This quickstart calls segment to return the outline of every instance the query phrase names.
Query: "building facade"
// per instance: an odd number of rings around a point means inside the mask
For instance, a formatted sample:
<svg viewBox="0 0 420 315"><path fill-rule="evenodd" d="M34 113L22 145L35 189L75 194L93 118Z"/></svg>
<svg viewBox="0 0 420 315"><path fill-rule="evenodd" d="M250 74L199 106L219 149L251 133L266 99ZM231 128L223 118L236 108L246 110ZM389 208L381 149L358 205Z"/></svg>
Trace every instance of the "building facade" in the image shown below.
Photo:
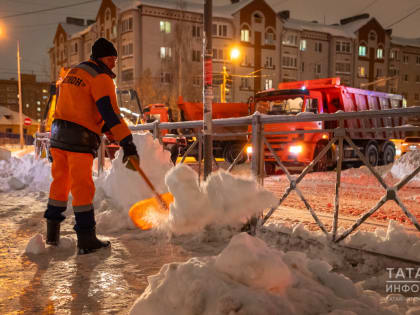
<svg viewBox="0 0 420 315"><path fill-rule="evenodd" d="M47 82L36 82L36 76L31 74L21 74L22 94L22 110L23 114L29 117L36 122L40 122L48 102L50 84ZM0 80L0 106L5 107L14 112L19 112L18 80L13 79L8 80Z"/></svg>
<svg viewBox="0 0 420 315"><path fill-rule="evenodd" d="M343 84L362 88L404 94L409 105L420 105L420 39L393 38L391 30L384 29L376 19L366 14L343 19L337 25L325 25L315 21L311 22L292 19L288 11L276 12L263 0L241 0L222 6L214 6L212 27L214 102L221 101L220 89L224 68L228 74L226 101L245 101L259 91L276 87L279 82L332 77L340 77ZM143 104L160 103L176 104L179 95L189 102L202 100L203 5L180 1L174 3L158 0L102 0L95 21L85 22L74 18L58 25L50 53L52 81L56 80L61 67L76 65L89 57L92 44L98 37L105 37L118 47L119 57L116 69L116 84L119 89L136 89ZM233 47L239 48L241 53L239 60L231 60L230 53Z"/></svg>

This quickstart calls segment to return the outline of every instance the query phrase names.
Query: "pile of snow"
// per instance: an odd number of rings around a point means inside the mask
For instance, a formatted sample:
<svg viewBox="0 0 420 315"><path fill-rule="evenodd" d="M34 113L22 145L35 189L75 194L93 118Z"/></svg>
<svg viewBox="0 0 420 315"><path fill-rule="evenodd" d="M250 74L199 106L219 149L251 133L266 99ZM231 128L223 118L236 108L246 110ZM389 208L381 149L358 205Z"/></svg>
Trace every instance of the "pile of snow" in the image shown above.
<svg viewBox="0 0 420 315"><path fill-rule="evenodd" d="M36 254L34 255L44 254L48 252L48 249L45 244L45 241L42 235L38 233L39 234L37 234L31 238L26 246L24 253L27 254ZM54 247L54 251L66 251L69 249L75 249L76 243L74 239L70 236L66 236L64 237L60 237L60 241L57 247Z"/></svg>
<svg viewBox="0 0 420 315"><path fill-rule="evenodd" d="M197 314L262 314L327 314L334 310L333 314L395 314L386 303L382 304L381 297L378 293L361 289L345 276L331 272L332 267L324 261L309 258L303 253L290 251L286 253L270 248L261 240L243 233L234 237L226 248L217 257L193 258L184 263L173 263L164 265L158 274L148 277L149 285L130 310L130 314L166 315L169 311L172 315Z"/></svg>
<svg viewBox="0 0 420 315"><path fill-rule="evenodd" d="M391 170L391 174L396 178L401 179L410 174L417 168L420 166L420 151L410 151L405 154L399 158L399 159L394 162ZM420 174L417 174L413 179L413 180L418 181L420 181Z"/></svg>
<svg viewBox="0 0 420 315"><path fill-rule="evenodd" d="M403 225L399 225L396 221L390 219L387 231L380 229L376 229L375 232L360 231L360 230L349 236L348 239L345 239L344 244L349 246L367 250L382 254L411 260L420 262L420 238L415 233L411 233L406 230Z"/></svg>
<svg viewBox="0 0 420 315"><path fill-rule="evenodd" d="M205 227L211 225L221 226L225 225L229 225L233 226L245 223L248 218L259 213L277 203L277 198L271 193L259 186L254 179L236 176L222 170L211 174L203 184L199 186L197 173L188 166L180 164L173 168L166 176L165 181L170 191L174 197L174 201L170 207L170 213L168 223L169 229L175 234L187 234L201 231Z"/></svg>
<svg viewBox="0 0 420 315"><path fill-rule="evenodd" d="M7 160L0 160L0 192L7 192L13 190L19 190L27 188L31 191L48 191L51 180L51 170L50 163L45 159L36 159L34 154L27 154L21 158L11 157Z"/></svg>
<svg viewBox="0 0 420 315"><path fill-rule="evenodd" d="M116 157L112 162L112 168L102 174L95 182L96 190L94 204L95 209L99 210L100 214L97 218L98 225L102 229L110 232L122 229L135 227L128 216L129 208L138 201L153 197L154 195L138 172L127 169L122 161L123 155L121 148ZM170 160L170 152L163 149L157 138L153 139L152 133L139 133L133 135L133 139L136 146L140 159L140 166L159 193L164 193L168 191L164 181L165 175L173 166Z"/></svg>
<svg viewBox="0 0 420 315"><path fill-rule="evenodd" d="M347 238L342 241L342 244L350 247L369 251L394 257L420 262L420 239L418 234L408 231L404 226L393 220L390 219L387 230L379 228L372 232L359 230L350 234ZM272 223L265 228L271 231L277 231L281 233L288 234L295 239L299 238L305 240L314 240L318 242L326 244L331 236L326 236L322 231L309 231L303 223L299 223L292 226L284 223ZM338 235L344 232L343 228L338 229Z"/></svg>

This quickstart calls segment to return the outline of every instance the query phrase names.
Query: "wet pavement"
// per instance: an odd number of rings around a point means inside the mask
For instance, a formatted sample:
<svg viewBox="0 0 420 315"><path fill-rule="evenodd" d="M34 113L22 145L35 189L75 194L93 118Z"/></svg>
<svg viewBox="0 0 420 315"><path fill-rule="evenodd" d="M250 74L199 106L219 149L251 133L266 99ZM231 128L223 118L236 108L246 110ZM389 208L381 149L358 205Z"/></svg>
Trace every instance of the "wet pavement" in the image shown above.
<svg viewBox="0 0 420 315"><path fill-rule="evenodd" d="M166 237L156 237L143 232L134 230L125 234L103 236L111 240L112 248L92 254L80 256L76 255L76 249L58 250L50 246L47 253L40 255L27 255L23 253L30 238L40 232L45 233L45 224L42 215L46 200L44 195L39 198L39 193L28 193L0 194L0 281L0 314L126 314L129 308L147 287L147 276L157 273L164 264L172 262L180 262L188 260L191 256L205 255L206 251L195 252L169 241ZM72 220L67 218L63 227L62 236L71 235L76 238L72 229ZM213 248L207 254L214 254Z"/></svg>

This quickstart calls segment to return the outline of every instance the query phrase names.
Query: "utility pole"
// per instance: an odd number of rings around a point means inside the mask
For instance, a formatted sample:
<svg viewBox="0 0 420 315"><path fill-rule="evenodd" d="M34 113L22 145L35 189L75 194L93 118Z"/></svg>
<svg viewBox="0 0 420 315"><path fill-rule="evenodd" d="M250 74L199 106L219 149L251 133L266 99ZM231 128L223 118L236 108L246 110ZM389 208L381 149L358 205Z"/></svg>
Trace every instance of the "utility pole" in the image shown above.
<svg viewBox="0 0 420 315"><path fill-rule="evenodd" d="M227 77L228 75L226 70L226 66L224 64L223 67L223 79L221 87L221 103L226 103L226 91Z"/></svg>
<svg viewBox="0 0 420 315"><path fill-rule="evenodd" d="M18 78L18 82L19 102L19 120L20 144L20 148L23 149L24 145L23 131L22 102L22 98L21 79L20 58L20 43L18 39L17 44L17 62Z"/></svg>
<svg viewBox="0 0 420 315"><path fill-rule="evenodd" d="M205 0L204 7L204 12L203 16L204 24L203 49L204 60L203 65L203 123L204 143L203 147L204 159L204 180L212 171L213 152L212 131L212 102L213 98L212 79L212 0Z"/></svg>

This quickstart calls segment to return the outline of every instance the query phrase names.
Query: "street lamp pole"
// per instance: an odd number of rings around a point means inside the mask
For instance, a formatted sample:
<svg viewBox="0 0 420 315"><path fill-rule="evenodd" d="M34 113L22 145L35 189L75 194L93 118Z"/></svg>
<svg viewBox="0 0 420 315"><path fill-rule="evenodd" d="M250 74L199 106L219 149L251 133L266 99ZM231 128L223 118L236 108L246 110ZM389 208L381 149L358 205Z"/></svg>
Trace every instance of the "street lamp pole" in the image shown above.
<svg viewBox="0 0 420 315"><path fill-rule="evenodd" d="M204 52L203 77L203 123L204 143L203 147L204 159L204 178L206 179L208 175L212 172L213 152L212 127L212 102L213 98L212 79L212 0L205 0L204 7L204 12L203 16L204 22L203 51Z"/></svg>
<svg viewBox="0 0 420 315"><path fill-rule="evenodd" d="M226 67L227 66L223 65L223 79L221 87L221 103L226 103L226 90L227 78L228 74L227 73Z"/></svg>
<svg viewBox="0 0 420 315"><path fill-rule="evenodd" d="M22 97L21 78L20 59L20 43L18 39L17 42L17 61L18 81L19 101L19 122L20 142L20 147L22 150L24 146L23 129L23 124L22 105Z"/></svg>

